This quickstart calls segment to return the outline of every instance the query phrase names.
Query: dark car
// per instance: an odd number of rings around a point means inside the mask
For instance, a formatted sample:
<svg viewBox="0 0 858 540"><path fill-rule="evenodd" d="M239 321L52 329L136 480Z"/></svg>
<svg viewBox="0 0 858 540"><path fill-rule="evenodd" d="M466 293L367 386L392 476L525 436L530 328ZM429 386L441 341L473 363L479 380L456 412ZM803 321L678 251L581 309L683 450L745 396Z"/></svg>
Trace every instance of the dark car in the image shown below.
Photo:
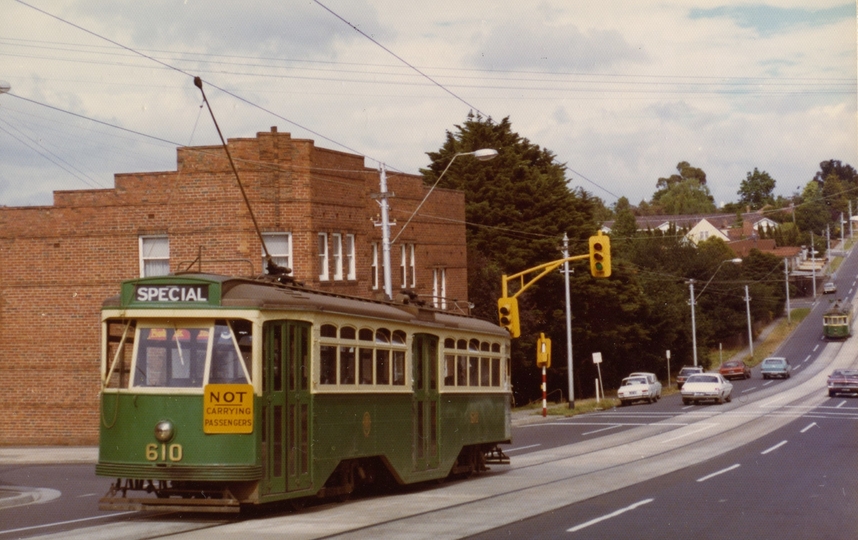
<svg viewBox="0 0 858 540"><path fill-rule="evenodd" d="M836 369L828 376L827 385L829 397L833 397L837 394L847 393L851 394L858 395L858 370L850 369Z"/></svg>
<svg viewBox="0 0 858 540"><path fill-rule="evenodd" d="M718 372L726 379L741 378L747 379L751 378L751 370L742 360L731 360L722 364Z"/></svg>
<svg viewBox="0 0 858 540"><path fill-rule="evenodd" d="M703 373L703 367L696 367L686 366L681 368L676 378L677 385L680 390L689 376L698 373Z"/></svg>

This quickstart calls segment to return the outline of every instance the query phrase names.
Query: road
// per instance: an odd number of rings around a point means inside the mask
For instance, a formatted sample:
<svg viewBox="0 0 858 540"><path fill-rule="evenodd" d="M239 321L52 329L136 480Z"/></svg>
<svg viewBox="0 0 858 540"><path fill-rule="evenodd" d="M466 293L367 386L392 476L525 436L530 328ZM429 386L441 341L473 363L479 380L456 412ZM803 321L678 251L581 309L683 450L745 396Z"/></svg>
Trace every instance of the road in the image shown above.
<svg viewBox="0 0 858 540"><path fill-rule="evenodd" d="M821 341L821 315L828 305L825 296L779 351L794 363L794 376L790 380L763 381L756 369L752 379L735 382L735 398L731 404L684 406L677 394L653 404L643 404L565 419L546 419L514 430L514 443L508 450L513 464L465 481L407 489L396 495L359 498L344 504L325 504L297 512L271 512L241 520L224 520L211 517L168 515L98 515L95 520L62 524L59 529L12 527L9 510L0 510L0 539L34 537L74 539L171 537L208 540L220 537L265 537L316 538L325 536L350 537L444 538L475 537L579 538L657 535L669 538L800 538L857 538L858 482L854 473L854 457L858 448L858 398L829 398L825 390L825 376L834 367L854 366L858 357L858 338L836 343ZM92 504L86 498L92 468L60 490L62 496L38 508L55 519L67 511ZM841 267L837 284L842 296L852 298L858 261L850 256ZM15 517L37 512L30 507L16 510Z"/></svg>

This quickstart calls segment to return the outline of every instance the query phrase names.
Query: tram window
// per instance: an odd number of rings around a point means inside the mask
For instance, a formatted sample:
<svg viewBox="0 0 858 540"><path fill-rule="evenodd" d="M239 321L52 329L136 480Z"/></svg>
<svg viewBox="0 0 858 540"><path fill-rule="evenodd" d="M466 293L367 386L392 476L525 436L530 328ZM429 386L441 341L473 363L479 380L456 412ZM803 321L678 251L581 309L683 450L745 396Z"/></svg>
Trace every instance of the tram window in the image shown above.
<svg viewBox="0 0 858 540"><path fill-rule="evenodd" d="M106 372L102 373L102 379L109 377L105 382L105 388L125 388L129 384L135 329L135 321L109 320L106 325L104 337L106 342L106 349L107 355L103 364Z"/></svg>
<svg viewBox="0 0 858 540"><path fill-rule="evenodd" d="M455 386L455 354L445 354L444 371L444 382L445 386Z"/></svg>
<svg viewBox="0 0 858 540"><path fill-rule="evenodd" d="M492 358L491 386L498 387L500 386L500 358Z"/></svg>
<svg viewBox="0 0 858 540"><path fill-rule="evenodd" d="M201 387L208 333L207 329L191 328L143 328L139 330L140 340L138 347L134 380L134 387Z"/></svg>
<svg viewBox="0 0 858 540"><path fill-rule="evenodd" d="M343 346L340 349L340 384L355 384L355 347Z"/></svg>
<svg viewBox="0 0 858 540"><path fill-rule="evenodd" d="M469 384L472 386L479 386L479 358L471 356L473 357L469 357Z"/></svg>
<svg viewBox="0 0 858 540"><path fill-rule="evenodd" d="M359 360L359 374L358 379L360 384L373 384L373 349L368 347L361 347L358 354Z"/></svg>
<svg viewBox="0 0 858 540"><path fill-rule="evenodd" d="M333 385L336 384L336 351L337 347L332 345L320 345L320 383Z"/></svg>
<svg viewBox="0 0 858 540"><path fill-rule="evenodd" d="M390 358L391 350L380 349L375 351L376 355L376 384L382 385L386 385L390 384Z"/></svg>
<svg viewBox="0 0 858 540"><path fill-rule="evenodd" d="M329 324L323 324L320 329L320 336L324 338L337 338L337 330L336 326Z"/></svg>
<svg viewBox="0 0 858 540"><path fill-rule="evenodd" d="M463 355L457 355L456 382L457 386L467 386L467 356Z"/></svg>
<svg viewBox="0 0 858 540"><path fill-rule="evenodd" d="M395 350L393 353L393 385L405 385L405 350Z"/></svg>
<svg viewBox="0 0 858 540"><path fill-rule="evenodd" d="M356 332L355 328L346 326L340 329L340 338L346 340L356 340Z"/></svg>
<svg viewBox="0 0 858 540"><path fill-rule="evenodd" d="M500 344L496 343L493 343L491 346L491 351L496 353L500 353Z"/></svg>
<svg viewBox="0 0 858 540"><path fill-rule="evenodd" d="M486 357L480 357L480 386L489 386L490 380L490 359Z"/></svg>
<svg viewBox="0 0 858 540"><path fill-rule="evenodd" d="M231 326L220 320L214 328L211 371L209 377L209 384L240 384L248 382L242 366L243 360L236 346Z"/></svg>
<svg viewBox="0 0 858 540"><path fill-rule="evenodd" d="M404 332L400 330L393 331L392 339L392 344L397 345L406 346L406 336Z"/></svg>

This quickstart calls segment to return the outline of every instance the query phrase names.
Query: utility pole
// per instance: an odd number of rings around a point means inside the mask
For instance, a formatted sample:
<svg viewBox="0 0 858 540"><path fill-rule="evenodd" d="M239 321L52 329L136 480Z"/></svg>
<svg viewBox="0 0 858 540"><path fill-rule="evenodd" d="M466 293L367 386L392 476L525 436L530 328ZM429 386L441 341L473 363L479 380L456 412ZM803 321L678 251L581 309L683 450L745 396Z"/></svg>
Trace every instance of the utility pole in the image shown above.
<svg viewBox="0 0 858 540"><path fill-rule="evenodd" d="M569 260L564 261L565 289L566 315L567 364L568 368L567 381L568 379L568 409L574 409L573 360L572 343L571 320L571 307L569 277ZM564 259L569 259L568 244L568 235L564 231L562 255Z"/></svg>
<svg viewBox="0 0 858 540"><path fill-rule="evenodd" d="M750 354L752 358L754 353L753 346L753 339L751 318L750 309L750 301L749 290L748 285L745 285L745 297L747 317L748 327L749 342Z"/></svg>
<svg viewBox="0 0 858 540"><path fill-rule="evenodd" d="M788 323L791 324L791 310L790 306L789 283L789 272L788 259L784 257L785 288L786 290L786 307L788 318Z"/></svg>
<svg viewBox="0 0 858 540"><path fill-rule="evenodd" d="M693 364L696 368L697 364L696 330L695 311L695 304L694 283L694 279L689 280L690 292L691 318L692 325L693 355Z"/></svg>

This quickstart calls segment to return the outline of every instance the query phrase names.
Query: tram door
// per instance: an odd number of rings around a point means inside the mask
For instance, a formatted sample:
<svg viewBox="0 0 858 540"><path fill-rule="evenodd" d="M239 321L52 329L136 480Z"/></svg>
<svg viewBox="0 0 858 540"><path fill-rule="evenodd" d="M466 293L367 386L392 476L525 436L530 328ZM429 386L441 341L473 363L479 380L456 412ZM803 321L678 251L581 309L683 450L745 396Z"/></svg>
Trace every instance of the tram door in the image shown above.
<svg viewBox="0 0 858 540"><path fill-rule="evenodd" d="M309 387L310 349L309 342L310 324L294 321L274 321L265 323L263 332L264 346L264 362L263 387L264 391L263 444L265 455L266 480L265 489L266 493L277 493L308 488L311 484L310 469L310 396Z"/></svg>
<svg viewBox="0 0 858 540"><path fill-rule="evenodd" d="M414 334L412 346L412 362L414 391L413 404L413 460L416 471L438 468L439 463L438 438L439 413L438 370L439 337L426 334Z"/></svg>

